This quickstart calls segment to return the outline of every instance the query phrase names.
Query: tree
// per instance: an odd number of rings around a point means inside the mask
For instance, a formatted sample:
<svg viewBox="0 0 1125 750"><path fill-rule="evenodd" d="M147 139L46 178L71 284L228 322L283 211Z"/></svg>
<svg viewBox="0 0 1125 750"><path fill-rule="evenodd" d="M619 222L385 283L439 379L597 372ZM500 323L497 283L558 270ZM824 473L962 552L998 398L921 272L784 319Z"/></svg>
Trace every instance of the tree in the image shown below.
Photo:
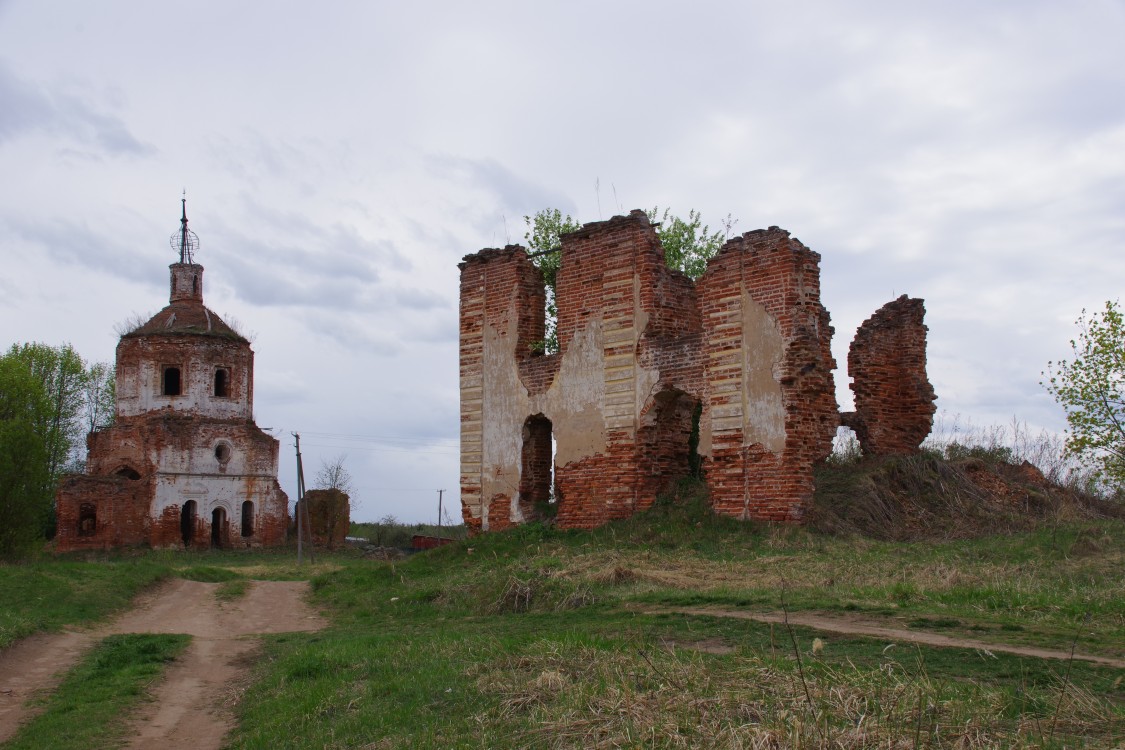
<svg viewBox="0 0 1125 750"><path fill-rule="evenodd" d="M1079 328L1078 336L1070 342L1074 359L1050 362L1042 384L1066 411L1068 424L1066 450L1090 469L1107 486L1119 491L1125 484L1125 322L1117 302L1106 301L1104 311L1088 315L1084 309L1076 322Z"/></svg>
<svg viewBox="0 0 1125 750"><path fill-rule="evenodd" d="M50 401L41 382L23 360L10 353L0 356L0 557L15 557L27 552L37 543L42 541L53 498L53 485L48 468L49 447L46 436L39 426L49 421L52 410Z"/></svg>
<svg viewBox="0 0 1125 750"><path fill-rule="evenodd" d="M83 420L87 374L86 366L80 355L67 343L57 348L39 343L12 345L8 355L23 363L41 384L50 404L50 410L39 415L35 430L45 438L48 452L47 459L49 476L54 480L77 458L85 436Z"/></svg>
<svg viewBox="0 0 1125 750"><path fill-rule="evenodd" d="M543 275L546 291L546 326L543 350L548 354L558 352L557 325L557 308L555 295L557 275L561 260L561 235L581 229L581 223L568 214L564 216L559 209L542 209L533 216L524 216L526 226L525 241L533 262Z"/></svg>
<svg viewBox="0 0 1125 750"><path fill-rule="evenodd" d="M715 255L724 243L737 220L733 220L729 213L724 222L725 232L719 231L711 232L708 225L702 225L701 216L698 211L690 209L687 221L671 214L670 208L664 210L657 232L665 252L666 264L671 268L681 271L693 279L698 279L705 271L708 260ZM656 223L660 208L655 207L647 212L650 222Z"/></svg>
<svg viewBox="0 0 1125 750"><path fill-rule="evenodd" d="M93 363L87 370L84 392L85 429L88 433L114 424L116 399L115 394L115 372L112 366L104 362Z"/></svg>
<svg viewBox="0 0 1125 750"><path fill-rule="evenodd" d="M333 489L338 490L350 496L353 490L353 478L345 466L345 462L347 458L346 454L341 454L331 460L321 460L321 467L314 480L314 488L319 489Z"/></svg>
<svg viewBox="0 0 1125 750"><path fill-rule="evenodd" d="M656 232L665 251L665 261L670 268L681 271L693 279L699 278L706 269L707 261L715 255L737 222L729 214L723 222L725 232L711 232L707 225L703 225L699 211L690 210L686 221L674 215L667 208L661 215L657 206L647 212L650 222L656 223L656 216L662 217ZM525 241L533 262L542 272L546 288L546 330L544 348L545 353L558 352L557 330L556 279L561 260L561 235L581 229L581 223L558 209L542 209L532 216L525 216Z"/></svg>

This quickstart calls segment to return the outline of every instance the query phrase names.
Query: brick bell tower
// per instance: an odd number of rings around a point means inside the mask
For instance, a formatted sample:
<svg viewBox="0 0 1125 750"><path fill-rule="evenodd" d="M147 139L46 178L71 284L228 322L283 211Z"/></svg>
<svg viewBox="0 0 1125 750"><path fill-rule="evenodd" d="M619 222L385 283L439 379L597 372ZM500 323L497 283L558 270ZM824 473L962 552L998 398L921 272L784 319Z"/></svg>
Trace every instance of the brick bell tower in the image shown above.
<svg viewBox="0 0 1125 750"><path fill-rule="evenodd" d="M169 240L179 259L170 265L169 304L147 322L123 334L116 349L116 405L114 425L89 433L86 474L68 477L61 483L57 501L59 550L139 545L158 547L253 547L283 543L288 523L288 499L277 481L279 442L259 428L253 420L253 353L249 341L203 304L203 266L194 261L199 239L189 228L184 197L179 229Z"/></svg>

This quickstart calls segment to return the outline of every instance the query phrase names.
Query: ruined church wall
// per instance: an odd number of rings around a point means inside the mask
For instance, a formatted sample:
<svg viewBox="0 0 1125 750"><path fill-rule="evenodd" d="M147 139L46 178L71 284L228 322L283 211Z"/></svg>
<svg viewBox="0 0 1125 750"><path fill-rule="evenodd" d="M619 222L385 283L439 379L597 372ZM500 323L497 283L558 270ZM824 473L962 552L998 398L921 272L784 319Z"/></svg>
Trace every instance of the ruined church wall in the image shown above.
<svg viewBox="0 0 1125 750"><path fill-rule="evenodd" d="M927 376L925 310L923 300L902 295L878 310L860 326L849 350L848 365L856 406L854 414L844 415L844 423L855 430L863 451L866 455L906 455L916 452L932 428L936 396Z"/></svg>
<svg viewBox="0 0 1125 750"><path fill-rule="evenodd" d="M715 511L736 517L778 521L799 521L813 491L812 466L829 454L838 419L832 375L831 334L828 314L819 301L819 256L778 228L750 232L727 243L713 259L697 284L703 319L702 354L706 395L701 423L700 449Z"/></svg>
<svg viewBox="0 0 1125 750"><path fill-rule="evenodd" d="M153 492L152 479L131 480L122 476L95 477L82 475L68 475L61 480L56 495L56 548L59 552L87 549L105 549L122 546L140 546L148 543L151 525L149 505ZM93 509L93 523L83 526L82 519Z"/></svg>
<svg viewBox="0 0 1125 750"><path fill-rule="evenodd" d="M682 428L670 442L657 428L682 419L687 401L662 372L690 372L697 358L698 338L687 333L699 326L690 280L666 268L655 232L642 211L627 217L616 217L564 236L558 282L558 354L536 357L527 343L542 337L542 281L521 247L481 251L462 262L461 307L462 477L463 516L470 528L495 530L533 518L543 485L535 492L528 478L550 476L549 450L530 435L548 420L556 442L557 523L565 527L592 527L647 507L667 477L656 468L686 462L687 436ZM648 425L648 449L658 437L655 453L638 453L637 434ZM666 389L673 396L655 400ZM682 441L676 450L664 445Z"/></svg>

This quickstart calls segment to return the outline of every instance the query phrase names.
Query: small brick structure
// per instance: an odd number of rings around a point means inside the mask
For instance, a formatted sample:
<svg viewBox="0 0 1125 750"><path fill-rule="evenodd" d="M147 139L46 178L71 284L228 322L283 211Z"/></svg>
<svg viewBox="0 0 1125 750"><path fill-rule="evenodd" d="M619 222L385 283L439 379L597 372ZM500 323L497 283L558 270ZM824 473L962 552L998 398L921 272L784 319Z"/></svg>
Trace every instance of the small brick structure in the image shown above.
<svg viewBox="0 0 1125 750"><path fill-rule="evenodd" d="M63 477L56 495L57 549L61 551L143 545L155 547L257 547L284 543L288 525L288 499L277 481L279 442L256 426L253 417L253 354L249 342L203 305L202 266L190 261L171 264L170 304L143 325L121 337L117 349L115 423L87 435L86 474Z"/></svg>
<svg viewBox="0 0 1125 750"><path fill-rule="evenodd" d="M743 519L800 522L813 491L813 466L828 456L841 419L835 399L830 317L819 300L819 255L777 227L749 232L726 242L697 281L667 267L657 233L642 210L563 234L556 290L559 353L543 355L545 292L541 275L522 246L480 250L460 263L461 494L463 519L472 532L496 530L540 518L553 502L559 527L590 528L649 508L657 496L696 464L702 469L716 512ZM899 358L893 347L880 348L878 357L926 386L924 332L920 349L907 345ZM910 406L907 428L898 424L898 404L876 412L863 400L867 422L914 435L922 407ZM903 327L902 344L912 335Z"/></svg>
<svg viewBox="0 0 1125 750"><path fill-rule="evenodd" d="M303 505L307 503L310 536L314 544L331 550L344 545L350 526L350 499L348 494L336 488L307 490L297 505L296 513L301 515ZM303 522L305 516L299 516Z"/></svg>

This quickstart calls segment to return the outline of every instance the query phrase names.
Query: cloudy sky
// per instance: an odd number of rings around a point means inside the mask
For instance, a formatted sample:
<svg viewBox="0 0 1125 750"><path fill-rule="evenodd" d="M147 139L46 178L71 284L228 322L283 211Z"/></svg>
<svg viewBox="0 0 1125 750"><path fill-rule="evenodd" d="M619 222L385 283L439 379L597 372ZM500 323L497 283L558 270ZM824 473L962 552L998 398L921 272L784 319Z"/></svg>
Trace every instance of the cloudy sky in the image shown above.
<svg viewBox="0 0 1125 750"><path fill-rule="evenodd" d="M899 293L926 298L931 374L943 412L983 425L1024 419L1032 428L1062 429L1063 414L1037 383L1048 360L1067 357L1077 315L1121 295L1125 266L1125 8L1121 0L882 2L376 2L0 0L0 343L70 341L88 360L113 360L118 323L167 304L168 237L178 226L181 190L187 189L190 224L200 237L207 305L255 335L257 422L282 438L282 483L294 495L292 433L299 430L308 467L343 453L356 480L360 519L435 520L438 488L457 504L457 263L466 253L523 240L523 216L552 205L590 222L639 207L697 208L714 227L729 213L739 231L781 225L822 255L823 302L832 313L840 364L857 325ZM841 405L850 406L846 375L837 373Z"/></svg>

